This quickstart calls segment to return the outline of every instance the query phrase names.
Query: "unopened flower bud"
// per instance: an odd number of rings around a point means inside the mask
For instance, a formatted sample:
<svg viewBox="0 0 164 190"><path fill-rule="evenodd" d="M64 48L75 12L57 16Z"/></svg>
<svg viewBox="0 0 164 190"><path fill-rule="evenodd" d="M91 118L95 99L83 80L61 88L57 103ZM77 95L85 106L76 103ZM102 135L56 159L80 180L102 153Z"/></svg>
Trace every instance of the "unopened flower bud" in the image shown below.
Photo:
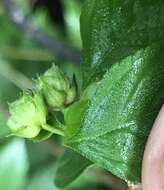
<svg viewBox="0 0 164 190"><path fill-rule="evenodd" d="M62 108L65 102L66 97L66 93L63 91L59 91L54 88L51 86L47 84L46 86L44 83L43 92L43 93L45 97L47 104L52 107L58 109L58 108Z"/></svg>
<svg viewBox="0 0 164 190"><path fill-rule="evenodd" d="M56 110L62 109L62 108L71 103L75 100L76 96L76 88L74 84L71 84L70 80L69 79L57 66L53 65L44 75L39 77L39 82L38 87L41 92L42 92L47 103L50 107Z"/></svg>
<svg viewBox="0 0 164 190"><path fill-rule="evenodd" d="M67 94L66 100L65 103L66 105L71 103L75 100L76 96L76 86L73 84L71 88L68 89Z"/></svg>
<svg viewBox="0 0 164 190"><path fill-rule="evenodd" d="M33 96L32 96L28 94L24 94L20 99L14 102L9 105L9 110L11 115L9 119L7 124L11 131L14 135L26 138L33 138L37 136L43 127L40 127L46 123L46 119L47 111L45 106L41 95L40 94L36 94Z"/></svg>
<svg viewBox="0 0 164 190"><path fill-rule="evenodd" d="M48 83L50 85L56 89L57 90L64 91L68 90L70 86L70 82L67 76L60 70L58 66L54 65L51 68L46 71L43 77L44 77L44 82Z"/></svg>

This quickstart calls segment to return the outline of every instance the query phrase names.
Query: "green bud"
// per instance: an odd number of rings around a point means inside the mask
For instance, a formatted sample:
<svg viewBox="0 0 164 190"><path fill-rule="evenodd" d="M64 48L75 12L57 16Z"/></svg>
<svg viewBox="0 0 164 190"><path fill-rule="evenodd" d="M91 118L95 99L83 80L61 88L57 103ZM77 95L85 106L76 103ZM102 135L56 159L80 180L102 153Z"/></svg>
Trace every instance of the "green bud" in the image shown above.
<svg viewBox="0 0 164 190"><path fill-rule="evenodd" d="M66 75L60 70L58 66L54 65L50 68L50 69L46 71L43 77L44 78L44 82L48 83L49 85L53 87L57 90L61 91L65 91L69 89L70 85L70 82Z"/></svg>
<svg viewBox="0 0 164 190"><path fill-rule="evenodd" d="M75 100L76 96L76 88L74 84L72 87L68 89L67 94L66 100L65 103L66 105L71 103Z"/></svg>
<svg viewBox="0 0 164 190"><path fill-rule="evenodd" d="M47 104L53 108L57 109L62 108L65 102L66 96L65 92L63 91L59 91L54 88L51 86L47 84L46 86L44 83L43 92L43 93L45 97Z"/></svg>
<svg viewBox="0 0 164 190"><path fill-rule="evenodd" d="M33 96L32 96L28 94L24 94L20 99L14 102L9 105L9 110L11 115L9 119L7 124L11 131L14 135L26 138L33 138L37 136L43 127L40 127L46 123L46 119L47 111L44 104L42 97L40 94L36 94Z"/></svg>
<svg viewBox="0 0 164 190"><path fill-rule="evenodd" d="M55 65L53 65L50 69L46 71L44 75L39 77L38 88L43 94L44 97L48 105L55 110L57 110L61 109L67 105L71 103L75 100L76 96L76 88L74 84L71 84L71 83L68 77Z"/></svg>

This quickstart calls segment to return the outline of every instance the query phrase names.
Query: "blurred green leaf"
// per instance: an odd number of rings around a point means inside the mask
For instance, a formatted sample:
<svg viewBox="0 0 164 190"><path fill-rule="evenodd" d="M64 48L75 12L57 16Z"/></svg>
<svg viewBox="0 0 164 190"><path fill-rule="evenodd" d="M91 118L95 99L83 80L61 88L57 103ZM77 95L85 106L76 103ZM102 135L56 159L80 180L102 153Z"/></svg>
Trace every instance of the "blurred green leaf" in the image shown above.
<svg viewBox="0 0 164 190"><path fill-rule="evenodd" d="M1 145L0 150L0 189L3 190L21 190L24 188L26 180L26 176L28 168L28 164L26 151L24 141L22 140L17 139L13 139L6 144L5 145Z"/></svg>
<svg viewBox="0 0 164 190"><path fill-rule="evenodd" d="M80 16L81 7L79 2L76 0L73 0L69 1L63 1L65 6L65 13L64 15L66 23L68 35L69 36L69 40L71 44L72 45L77 46L75 47L81 48L81 43L80 30L80 26L79 22Z"/></svg>
<svg viewBox="0 0 164 190"><path fill-rule="evenodd" d="M54 174L55 168L54 163L52 166L52 164L47 167L43 169L41 169L36 173L32 177L27 188L27 190L57 190L57 189L54 184Z"/></svg>
<svg viewBox="0 0 164 190"><path fill-rule="evenodd" d="M5 137L10 133L9 129L6 124L7 122L7 117L6 117L2 114L0 112L0 139Z"/></svg>
<svg viewBox="0 0 164 190"><path fill-rule="evenodd" d="M79 154L71 150L67 149L64 154L59 160L56 164L57 164L57 168L55 178L55 185L60 188L63 188L69 185L90 165L92 164L91 162Z"/></svg>
<svg viewBox="0 0 164 190"><path fill-rule="evenodd" d="M44 142L40 143L34 143L30 141L27 141L26 146L27 146L27 150L30 164L30 172L32 173L36 171L34 170L39 170L43 168L43 167L48 164L46 163L50 164L52 162L56 161L56 159L52 151L52 147L48 143ZM54 152L56 151L55 149Z"/></svg>
<svg viewBox="0 0 164 190"><path fill-rule="evenodd" d="M56 165L54 164L48 164L45 168L41 169L40 169L35 173L31 177L28 184L29 184L26 190L58 190L61 188L57 188L54 183L54 172L56 168ZM98 182L96 178L96 177L93 176L86 172L84 172L81 176L74 181L69 187L64 188L64 190L92 190L90 189L98 190L102 190L105 188L98 187Z"/></svg>
<svg viewBox="0 0 164 190"><path fill-rule="evenodd" d="M104 187L100 184L98 183L98 179L93 175L91 175L87 170L83 172L82 175L81 175L70 185L66 188L63 190L104 190Z"/></svg>

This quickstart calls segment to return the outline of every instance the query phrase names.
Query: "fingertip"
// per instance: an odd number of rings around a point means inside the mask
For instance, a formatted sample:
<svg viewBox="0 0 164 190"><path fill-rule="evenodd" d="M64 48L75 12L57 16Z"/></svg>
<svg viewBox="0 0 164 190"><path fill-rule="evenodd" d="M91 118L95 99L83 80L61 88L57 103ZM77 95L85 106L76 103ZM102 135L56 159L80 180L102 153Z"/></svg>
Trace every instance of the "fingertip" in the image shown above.
<svg viewBox="0 0 164 190"><path fill-rule="evenodd" d="M162 105L161 109L156 119L152 129L149 136L145 149L142 167L142 182L143 190L162 190L163 185L162 176L162 169L164 154L164 105Z"/></svg>

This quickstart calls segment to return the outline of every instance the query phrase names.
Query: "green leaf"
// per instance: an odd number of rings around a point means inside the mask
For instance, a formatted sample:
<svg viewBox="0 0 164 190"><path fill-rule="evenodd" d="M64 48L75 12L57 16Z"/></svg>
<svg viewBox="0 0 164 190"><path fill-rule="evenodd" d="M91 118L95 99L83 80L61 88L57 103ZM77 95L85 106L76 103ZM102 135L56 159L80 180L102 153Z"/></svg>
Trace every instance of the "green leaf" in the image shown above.
<svg viewBox="0 0 164 190"><path fill-rule="evenodd" d="M89 104L88 100L84 100L86 99L79 101L80 102L75 102L75 103L68 107L69 108L65 110L64 115L64 120L66 121L66 125L69 126L69 130L65 130L65 136L72 136L76 131L78 129L76 128L81 126L81 120L85 112L88 107L88 102Z"/></svg>
<svg viewBox="0 0 164 190"><path fill-rule="evenodd" d="M3 190L22 190L25 184L25 182L28 166L27 158L24 141L15 139L9 142L5 146L1 146L0 151L0 189Z"/></svg>
<svg viewBox="0 0 164 190"><path fill-rule="evenodd" d="M104 189L103 185L100 184L99 178L94 175L90 172L88 172L87 170L83 172L81 176L80 174L80 177L79 177L70 185L66 188L63 189L65 190L102 190Z"/></svg>
<svg viewBox="0 0 164 190"><path fill-rule="evenodd" d="M112 66L101 81L96 93L90 101L90 105L83 110L83 114L79 117L80 121L75 123L79 125L72 125L67 119L69 115L75 115L81 109L80 104L73 110L71 109L67 111L66 123L68 127L66 133L65 144L77 151L94 163L96 163L124 180L136 181L140 181L141 165L145 143L155 118L164 100L164 55L163 53L164 49L155 45L138 51L132 56L127 57L122 61Z"/></svg>
<svg viewBox="0 0 164 190"><path fill-rule="evenodd" d="M57 168L55 178L55 185L60 188L64 188L72 183L87 167L92 164L91 162L79 154L73 151L68 149L69 150L66 150L64 154L59 160L57 164Z"/></svg>
<svg viewBox="0 0 164 190"><path fill-rule="evenodd" d="M45 130L41 130L37 137L33 138L32 141L36 143L38 143L44 141L48 139L52 136L52 133L49 132Z"/></svg>
<svg viewBox="0 0 164 190"><path fill-rule="evenodd" d="M84 6L82 10L81 19L81 33L83 45L83 49L82 64L84 79L84 87L86 87L91 81L95 81L96 79L101 77L102 75L111 64L116 62L138 50L158 41L162 41L164 38L164 13L164 0L145 0L147 1L139 0L124 0L126 1L118 0L86 0Z"/></svg>

